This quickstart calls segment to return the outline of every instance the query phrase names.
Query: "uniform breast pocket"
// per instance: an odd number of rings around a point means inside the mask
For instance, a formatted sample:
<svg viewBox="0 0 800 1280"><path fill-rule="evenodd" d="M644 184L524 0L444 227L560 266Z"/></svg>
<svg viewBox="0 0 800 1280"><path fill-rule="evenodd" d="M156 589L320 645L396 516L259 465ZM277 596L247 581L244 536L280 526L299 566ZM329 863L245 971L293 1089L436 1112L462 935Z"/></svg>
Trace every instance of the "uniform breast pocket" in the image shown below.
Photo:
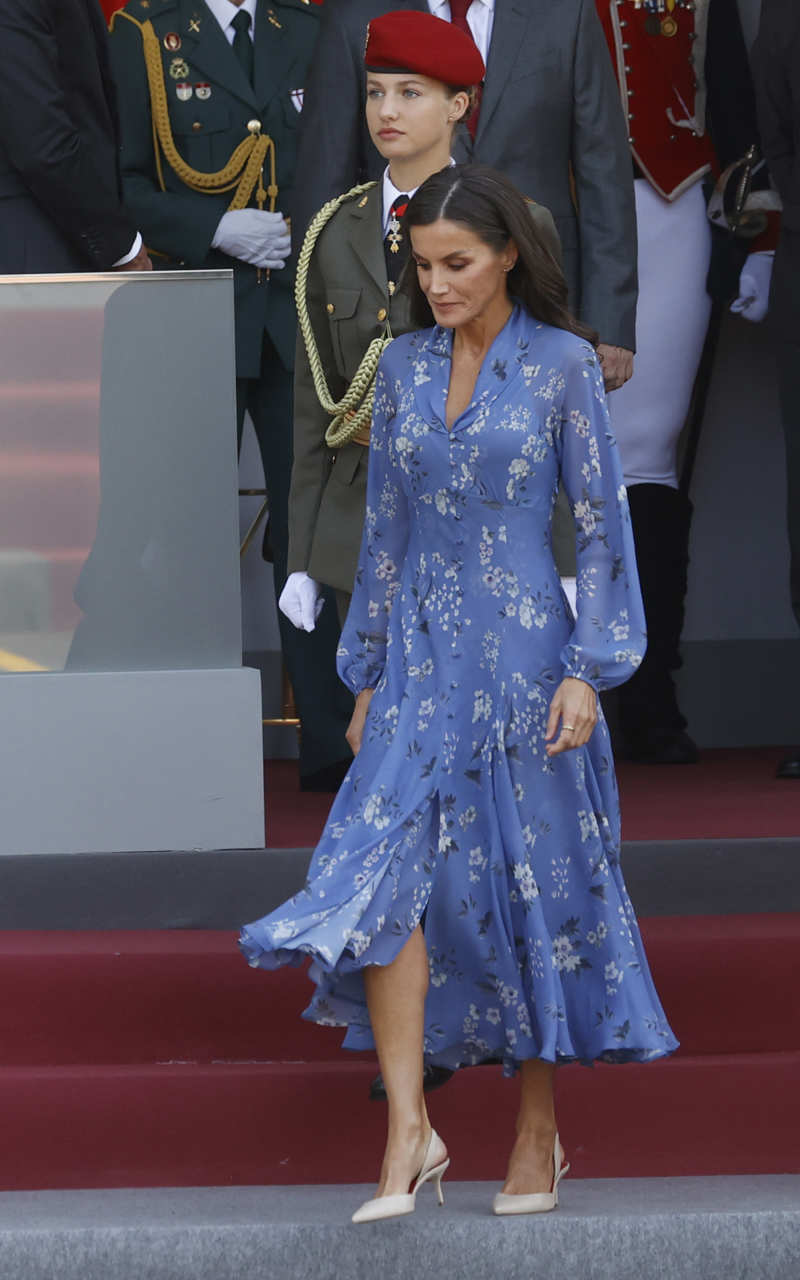
<svg viewBox="0 0 800 1280"><path fill-rule="evenodd" d="M351 486L354 482L363 462L367 459L367 451L363 446L355 444L349 444L338 450L331 472L331 479L341 485L347 487Z"/></svg>
<svg viewBox="0 0 800 1280"><path fill-rule="evenodd" d="M281 105L284 124L290 130L296 130L299 126L302 111L304 103L304 89L300 87L295 89L285 90Z"/></svg>
<svg viewBox="0 0 800 1280"><path fill-rule="evenodd" d="M177 148L183 159L193 167L205 172L223 167L234 148L235 142L242 140L229 137L232 125L230 108L224 103L214 99L214 87L200 82L200 97L197 92L198 85L191 84L192 94L187 99L170 104L170 121ZM188 86L180 85L181 92L186 93ZM202 96L210 92L210 97ZM242 139L246 136L242 129Z"/></svg>
<svg viewBox="0 0 800 1280"><path fill-rule="evenodd" d="M349 380L352 376L364 353L358 331L358 307L362 291L358 289L330 288L326 291L326 308L329 320L334 350L340 373Z"/></svg>

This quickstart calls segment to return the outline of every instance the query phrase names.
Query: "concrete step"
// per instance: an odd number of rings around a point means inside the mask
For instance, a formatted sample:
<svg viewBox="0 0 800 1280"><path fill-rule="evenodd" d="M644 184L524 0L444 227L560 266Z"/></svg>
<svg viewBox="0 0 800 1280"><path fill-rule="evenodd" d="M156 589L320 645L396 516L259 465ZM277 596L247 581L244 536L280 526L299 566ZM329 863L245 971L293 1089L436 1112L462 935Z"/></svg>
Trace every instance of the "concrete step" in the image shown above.
<svg viewBox="0 0 800 1280"><path fill-rule="evenodd" d="M286 812L317 799L313 793L299 794L295 780L293 789L283 792L269 762L266 783L269 849L142 852L38 855L8 854L2 862L5 892L0 895L0 930L235 930L241 923L270 912L303 886L312 850L304 847L279 847L274 836L276 811L284 827ZM649 917L800 912L800 838L766 838L741 840L631 841L623 845L623 866L628 887L639 917ZM675 804L671 792L680 780L669 781L670 796L654 797L653 805ZM780 783L796 799L790 801L797 807L796 789ZM764 811L767 825L771 810Z"/></svg>
<svg viewBox="0 0 800 1280"><path fill-rule="evenodd" d="M0 1113L3 1117L3 1141L0 1145L0 1190L106 1187L289 1184L356 1181L379 1166L385 1117L383 1104L367 1102L367 1088L375 1069L370 1062L347 1062L344 1055L336 1063L220 1063L202 1065L172 1062L154 1066L0 1068ZM557 1074L557 1103L561 1136L577 1177L680 1176L694 1174L800 1173L800 1090L800 1052L675 1059L639 1065L562 1068ZM519 1085L502 1078L498 1067L481 1067L463 1071L430 1098L431 1119L450 1145L454 1177L500 1179L513 1138Z"/></svg>
<svg viewBox="0 0 800 1280"><path fill-rule="evenodd" d="M375 1189L371 1186L111 1191L0 1194L0 1253L4 1275L17 1280L274 1280L372 1280L383 1274L397 1280L529 1280L532 1276L570 1276L580 1280L789 1280L796 1276L800 1246L800 1177L683 1178L568 1181L562 1183L559 1210L538 1217L496 1218L488 1212L497 1183L446 1183L446 1206L440 1210L424 1187L413 1217L355 1228L348 1220L354 1208Z"/></svg>

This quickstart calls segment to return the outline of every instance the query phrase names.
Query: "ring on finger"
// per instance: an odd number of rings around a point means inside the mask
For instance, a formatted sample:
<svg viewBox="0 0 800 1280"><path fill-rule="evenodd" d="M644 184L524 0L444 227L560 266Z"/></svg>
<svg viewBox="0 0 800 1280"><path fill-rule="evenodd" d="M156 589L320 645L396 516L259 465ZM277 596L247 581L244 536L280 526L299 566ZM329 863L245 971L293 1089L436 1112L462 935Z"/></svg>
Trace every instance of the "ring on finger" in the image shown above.
<svg viewBox="0 0 800 1280"><path fill-rule="evenodd" d="M575 732L575 725L562 724L562 730L566 731Z"/></svg>

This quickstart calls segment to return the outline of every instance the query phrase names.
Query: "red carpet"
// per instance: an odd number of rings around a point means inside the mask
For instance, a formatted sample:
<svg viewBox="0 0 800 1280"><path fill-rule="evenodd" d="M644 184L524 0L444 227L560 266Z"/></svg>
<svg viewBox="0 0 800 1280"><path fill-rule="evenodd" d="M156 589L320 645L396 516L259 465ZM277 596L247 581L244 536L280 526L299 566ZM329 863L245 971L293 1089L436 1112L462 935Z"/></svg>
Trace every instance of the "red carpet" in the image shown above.
<svg viewBox="0 0 800 1280"><path fill-rule="evenodd" d="M377 1167L383 1119L381 1106L366 1103L366 1087L376 1067L370 1057L340 1052L341 1030L319 1028L299 1020L310 986L300 969L266 974L246 968L227 933L165 931L149 933L7 933L0 936L0 1096L4 1125L0 1162L0 1189L369 1181ZM567 1068L559 1073L559 1121L577 1176L642 1176L800 1171L800 1021L788 977L800 967L800 915L657 918L643 924L654 974L682 1048L673 1060L640 1066ZM512 1131L517 1088L491 1067L465 1071L431 1099L432 1117L451 1143L455 1177L464 1179L499 1178Z"/></svg>
<svg viewBox="0 0 800 1280"><path fill-rule="evenodd" d="M624 837L625 841L687 839L800 837L800 783L775 779L774 770L787 748L758 748L704 751L699 765L679 767L650 767L621 762L618 766ZM294 761L274 760L266 763L267 846L275 848L312 847L317 843L333 797L299 792L296 766Z"/></svg>

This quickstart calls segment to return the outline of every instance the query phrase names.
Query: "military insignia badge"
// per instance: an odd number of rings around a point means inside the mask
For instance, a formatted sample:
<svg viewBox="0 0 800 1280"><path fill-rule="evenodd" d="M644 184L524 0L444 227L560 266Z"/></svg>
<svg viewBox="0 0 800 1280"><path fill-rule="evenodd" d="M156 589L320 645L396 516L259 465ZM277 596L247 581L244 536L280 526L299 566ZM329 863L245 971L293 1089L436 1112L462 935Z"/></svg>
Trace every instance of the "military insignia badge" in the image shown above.
<svg viewBox="0 0 800 1280"><path fill-rule="evenodd" d="M163 42L165 49L169 52L175 53L181 48L182 42L180 36L174 32L170 32L164 35Z"/></svg>
<svg viewBox="0 0 800 1280"><path fill-rule="evenodd" d="M181 82L176 85L176 95L180 101L187 101L192 98L193 91L192 84Z"/></svg>
<svg viewBox="0 0 800 1280"><path fill-rule="evenodd" d="M172 59L169 68L169 73L172 79L181 81L185 81L189 74L189 68L188 64L184 58L177 57Z"/></svg>
<svg viewBox="0 0 800 1280"><path fill-rule="evenodd" d="M295 89L290 91L290 96L292 104L298 113L302 112L304 101L304 89Z"/></svg>
<svg viewBox="0 0 800 1280"><path fill-rule="evenodd" d="M194 87L194 91L198 100L206 100L210 98L212 91L211 85L206 82L199 82Z"/></svg>
<svg viewBox="0 0 800 1280"><path fill-rule="evenodd" d="M189 32L199 35L201 18L198 14L194 14L189 21Z"/></svg>

